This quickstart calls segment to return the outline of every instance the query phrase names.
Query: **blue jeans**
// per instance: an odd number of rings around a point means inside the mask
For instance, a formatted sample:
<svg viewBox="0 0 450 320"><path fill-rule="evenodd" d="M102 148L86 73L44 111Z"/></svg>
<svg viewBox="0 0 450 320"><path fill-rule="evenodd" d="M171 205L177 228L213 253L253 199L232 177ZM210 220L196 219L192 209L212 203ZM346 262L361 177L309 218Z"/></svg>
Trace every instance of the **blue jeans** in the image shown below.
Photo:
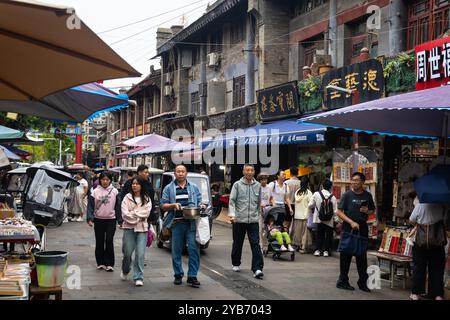
<svg viewBox="0 0 450 320"><path fill-rule="evenodd" d="M188 246L189 262L188 277L196 277L199 269L200 263L200 248L199 244L195 241L196 234L196 230L190 223L178 222L173 224L171 228L172 259L173 268L175 277L180 277L184 276L183 266L182 261L182 252L186 242Z"/></svg>
<svg viewBox="0 0 450 320"><path fill-rule="evenodd" d="M122 267L122 273L127 274L130 272L132 260L132 255L134 251L135 253L133 268L134 273L133 280L144 280L144 266L145 254L147 239L147 232L136 232L132 229L125 229L123 233L123 237L122 250L123 254Z"/></svg>

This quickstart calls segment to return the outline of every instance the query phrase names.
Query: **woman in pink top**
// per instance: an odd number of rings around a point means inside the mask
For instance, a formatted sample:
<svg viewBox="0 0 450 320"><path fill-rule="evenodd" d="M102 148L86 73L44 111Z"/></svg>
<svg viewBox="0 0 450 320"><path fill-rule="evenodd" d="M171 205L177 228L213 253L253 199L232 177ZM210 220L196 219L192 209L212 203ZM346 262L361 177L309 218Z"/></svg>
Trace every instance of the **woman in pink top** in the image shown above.
<svg viewBox="0 0 450 320"><path fill-rule="evenodd" d="M141 177L134 177L131 186L132 191L124 196L121 206L123 222L122 227L124 229L122 249L123 253L122 272L120 276L122 280L127 280L128 273L131 271L132 255L134 251L135 253L133 268L134 274L133 278L136 286L142 286L144 277L144 267L145 253L147 241L147 234L149 227L147 220L150 214L152 207L149 192L146 187L146 183Z"/></svg>
<svg viewBox="0 0 450 320"><path fill-rule="evenodd" d="M114 254L114 236L116 228L116 224L120 224L122 220L120 206L120 199L118 190L111 185L112 177L109 173L102 173L100 176L100 185L93 191L89 197L87 212L87 222L90 226L94 226L96 241L96 247L95 252L98 270L105 270L109 272L113 271L114 263L115 259Z"/></svg>

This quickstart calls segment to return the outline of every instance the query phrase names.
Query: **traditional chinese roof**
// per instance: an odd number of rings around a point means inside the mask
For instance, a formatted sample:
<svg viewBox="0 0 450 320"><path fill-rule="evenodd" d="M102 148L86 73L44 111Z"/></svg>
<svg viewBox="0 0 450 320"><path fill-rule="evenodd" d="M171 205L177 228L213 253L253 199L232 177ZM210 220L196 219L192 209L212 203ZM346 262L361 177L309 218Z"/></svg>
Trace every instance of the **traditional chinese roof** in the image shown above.
<svg viewBox="0 0 450 320"><path fill-rule="evenodd" d="M226 13L236 6L245 1L241 0L224 0L215 6L194 22L184 29L179 32L170 39L161 45L157 50L157 56L159 56L163 53L170 50L175 46L177 42L181 42L185 40L190 36L197 32L206 27L213 22L222 15Z"/></svg>
<svg viewBox="0 0 450 320"><path fill-rule="evenodd" d="M144 89L149 86L156 85L156 86L160 86L161 74L161 70L159 69L152 74L150 74L144 79L138 83L134 85L127 91L127 95L130 97L136 94L140 91Z"/></svg>

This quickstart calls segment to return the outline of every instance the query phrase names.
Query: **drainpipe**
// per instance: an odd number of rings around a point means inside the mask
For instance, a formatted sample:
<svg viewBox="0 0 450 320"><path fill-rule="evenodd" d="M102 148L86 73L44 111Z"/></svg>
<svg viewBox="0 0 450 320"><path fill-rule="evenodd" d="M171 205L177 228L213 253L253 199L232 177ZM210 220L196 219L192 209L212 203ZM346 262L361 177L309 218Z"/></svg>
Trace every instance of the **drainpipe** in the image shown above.
<svg viewBox="0 0 450 320"><path fill-rule="evenodd" d="M254 54L255 46L255 24L254 19L252 15L248 15L247 19L246 28L246 48L245 50L247 66L245 78L245 104L249 105L254 103L255 91L255 52Z"/></svg>
<svg viewBox="0 0 450 320"><path fill-rule="evenodd" d="M202 44L200 46L200 80L201 84L205 88L207 87L206 66L206 45ZM207 97L206 92L202 92L204 93L200 96L200 115L206 115L207 113Z"/></svg>
<svg viewBox="0 0 450 320"><path fill-rule="evenodd" d="M329 31L328 31L330 42L330 47L331 63L333 67L337 67L337 1L335 0L330 0L329 11Z"/></svg>
<svg viewBox="0 0 450 320"><path fill-rule="evenodd" d="M403 0L391 0L389 6L389 52L391 56L395 55L405 50L406 47L405 42L406 37L404 37L404 21L406 18L406 7Z"/></svg>

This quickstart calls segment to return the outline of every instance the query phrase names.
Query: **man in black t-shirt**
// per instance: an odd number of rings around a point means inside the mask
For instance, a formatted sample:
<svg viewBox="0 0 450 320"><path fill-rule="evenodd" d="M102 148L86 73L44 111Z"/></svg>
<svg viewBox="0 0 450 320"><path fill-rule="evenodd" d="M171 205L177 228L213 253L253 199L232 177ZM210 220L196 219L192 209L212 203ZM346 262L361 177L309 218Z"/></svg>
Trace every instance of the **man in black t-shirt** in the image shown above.
<svg viewBox="0 0 450 320"><path fill-rule="evenodd" d="M353 230L359 230L360 236L368 237L368 226L367 224L368 216L374 212L375 207L372 195L363 189L365 177L362 173L357 172L352 175L351 184L351 190L345 193L339 202L338 211L339 218L343 220L343 224L342 231L349 232ZM340 254L340 274L337 283L337 288L349 290L355 290L349 283L348 274L352 258L352 256L342 252ZM362 291L371 292L367 285L368 276L367 271L367 255L365 252L362 256L356 256L357 271L359 275L358 286Z"/></svg>

